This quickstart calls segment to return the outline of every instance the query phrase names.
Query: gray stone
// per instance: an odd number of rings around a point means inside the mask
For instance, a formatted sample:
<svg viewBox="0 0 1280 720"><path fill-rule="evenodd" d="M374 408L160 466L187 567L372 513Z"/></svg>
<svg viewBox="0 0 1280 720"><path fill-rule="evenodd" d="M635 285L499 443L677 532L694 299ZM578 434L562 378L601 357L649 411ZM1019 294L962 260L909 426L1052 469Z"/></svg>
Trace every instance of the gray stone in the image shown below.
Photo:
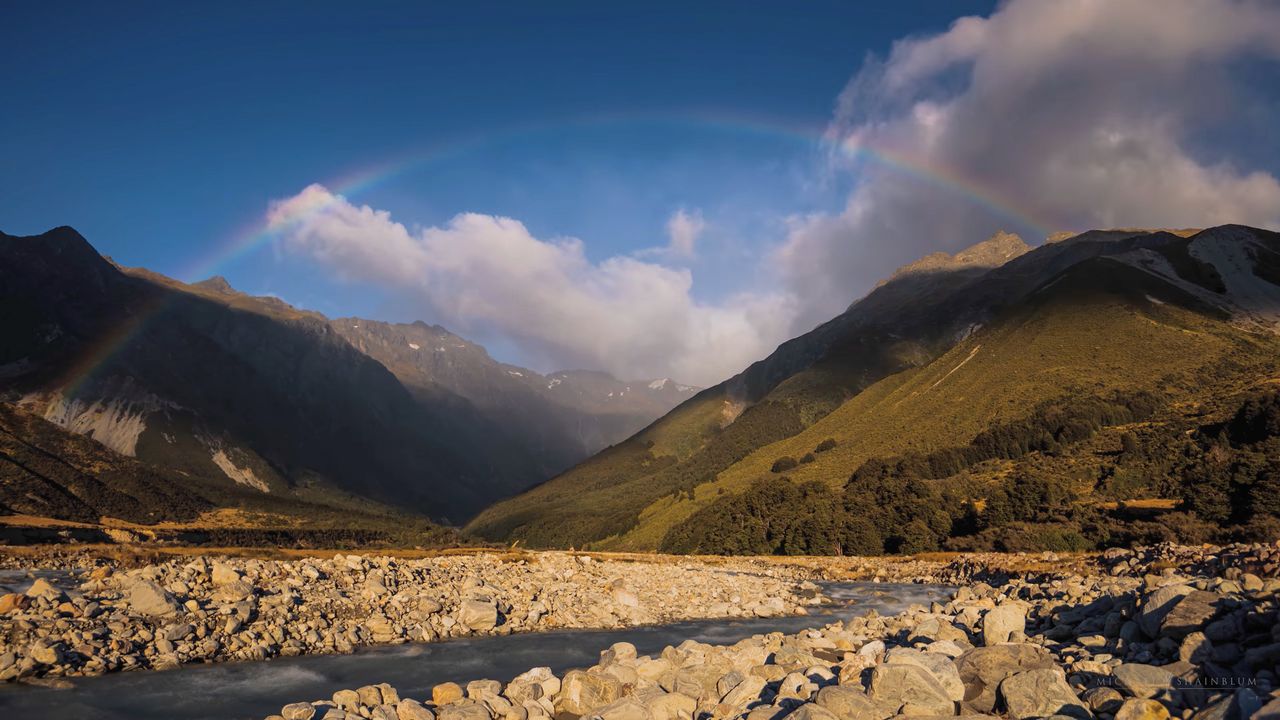
<svg viewBox="0 0 1280 720"><path fill-rule="evenodd" d="M1113 669L1113 676L1119 688L1132 696L1139 698L1148 698L1155 697L1159 692L1172 690L1173 674L1164 668L1138 663L1125 663Z"/></svg>
<svg viewBox="0 0 1280 720"><path fill-rule="evenodd" d="M909 664L918 666L928 671L947 692L951 700L959 701L964 698L965 690L956 665L949 657L945 656L922 652L911 648L894 648L886 653L886 662L890 664Z"/></svg>
<svg viewBox="0 0 1280 720"><path fill-rule="evenodd" d="M1025 632L1025 611L1020 607L1011 603L1006 603L990 610L983 616L983 640L985 645L989 646L1009 642L1011 634Z"/></svg>
<svg viewBox="0 0 1280 720"><path fill-rule="evenodd" d="M498 614L496 605L492 601L472 600L464 600L460 605L457 615L457 621L464 626L474 631L482 631L492 629L498 625Z"/></svg>
<svg viewBox="0 0 1280 720"><path fill-rule="evenodd" d="M999 696L1010 717L1019 720L1030 718L1044 718L1057 715L1087 720L1092 714L1071 689L1061 671L1056 668L1043 668L1017 673L1006 678L999 685Z"/></svg>
<svg viewBox="0 0 1280 720"><path fill-rule="evenodd" d="M130 608L135 612L143 615L158 616L166 616L174 614L179 611L179 605L173 597L156 583L144 580L134 580L126 590L126 600Z"/></svg>
<svg viewBox="0 0 1280 720"><path fill-rule="evenodd" d="M592 673L580 670L571 670L562 678L561 691L556 700L556 707L558 711L571 713L577 715L584 715L614 702L622 695L622 684L617 678L600 673Z"/></svg>
<svg viewBox="0 0 1280 720"><path fill-rule="evenodd" d="M955 713L955 703L950 697L945 688L925 669L914 665L887 664L875 667L872 671L868 694L871 699L888 707L896 705L898 709L906 705L929 710L932 714L949 715Z"/></svg>
<svg viewBox="0 0 1280 720"><path fill-rule="evenodd" d="M965 689L964 704L977 712L990 713L994 710L997 698L997 687L1008 675L1028 670L1055 667L1055 663L1048 651L1038 645L1024 644L1008 644L989 647L976 648L965 652L955 662Z"/></svg>
<svg viewBox="0 0 1280 720"><path fill-rule="evenodd" d="M1184 585L1170 585L1161 588L1150 594L1141 607L1136 619L1142 631L1150 638L1157 638L1160 632L1160 628L1165 618L1179 601L1192 592L1192 588Z"/></svg>

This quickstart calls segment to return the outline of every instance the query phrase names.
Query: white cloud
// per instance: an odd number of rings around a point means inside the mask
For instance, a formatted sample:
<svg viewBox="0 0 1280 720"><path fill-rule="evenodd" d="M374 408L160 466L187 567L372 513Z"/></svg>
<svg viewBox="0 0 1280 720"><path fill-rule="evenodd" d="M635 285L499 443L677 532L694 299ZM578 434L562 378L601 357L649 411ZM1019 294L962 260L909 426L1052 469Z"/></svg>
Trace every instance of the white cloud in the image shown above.
<svg viewBox="0 0 1280 720"><path fill-rule="evenodd" d="M668 219L666 245L591 263L576 238L537 239L516 219L461 214L442 227L409 230L383 212L355 205L317 185L271 207L270 220L288 249L306 253L350 278L394 287L425 303L434 318L465 333L476 328L511 340L545 367L598 367L628 378L667 376L702 384L718 382L772 351L778 342L827 320L897 267L934 250L956 251L1004 228L1036 235L1059 230L1125 226L1193 227L1230 222L1280 226L1280 181L1250 166L1249 143L1276 143L1270 130L1235 118L1267 115L1246 82L1260 73L1239 73L1240 64L1280 61L1280 3L1243 0L1008 0L988 17L960 18L944 33L898 40L886 58L869 58L838 99L828 132L836 171L849 172L854 188L840 211L792 217L765 270L784 290L776 294L745 293L714 304L692 299L693 274L677 265L694 257L707 224L699 212L681 210ZM1234 156L1207 140L1236 134Z"/></svg>
<svg viewBox="0 0 1280 720"><path fill-rule="evenodd" d="M716 305L697 302L691 297L692 275L687 269L675 269L629 257L613 257L598 263L589 262L578 239L541 240L532 236L523 224L513 219L477 214L460 214L444 226L410 230L383 211L355 205L317 184L272 205L267 220L288 251L303 253L327 265L346 279L380 284L421 299L441 322L460 331L492 331L512 340L547 368L599 368L627 379L667 376L698 384L713 384L735 373L772 350L783 339L791 313L788 299L773 295L743 294Z"/></svg>
<svg viewBox="0 0 1280 720"><path fill-rule="evenodd" d="M681 208L671 216L667 223L666 228L669 241L667 250L670 255L680 258L692 258L695 254L697 241L707 227L701 212L697 210L690 213Z"/></svg>
<svg viewBox="0 0 1280 720"><path fill-rule="evenodd" d="M1270 174L1235 166L1195 142L1204 132L1228 126L1252 101L1236 72L1240 60L1280 59L1280 3L1226 0L1012 0L986 18L962 18L941 34L899 40L886 59L870 59L842 93L828 135L838 149L836 163L856 172L857 184L842 212L792 219L790 235L774 257L800 304L797 331L826 319L894 268L931 250L957 250L1003 228L1037 232L1115 226L1202 226L1232 221L1273 227L1280 223L1280 183ZM1239 138L1239 142L1274 142L1274 137Z"/></svg>

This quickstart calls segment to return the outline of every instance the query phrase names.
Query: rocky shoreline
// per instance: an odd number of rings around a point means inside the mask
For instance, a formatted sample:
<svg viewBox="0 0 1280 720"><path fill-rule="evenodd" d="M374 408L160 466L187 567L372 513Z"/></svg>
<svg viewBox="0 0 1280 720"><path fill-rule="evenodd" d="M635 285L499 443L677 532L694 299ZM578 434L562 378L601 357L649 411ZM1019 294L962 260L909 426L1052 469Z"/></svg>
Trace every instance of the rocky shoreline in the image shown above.
<svg viewBox="0 0 1280 720"><path fill-rule="evenodd" d="M638 656L634 646L621 642L601 651L597 665L556 675L548 667L533 668L506 683L490 679L436 685L428 698L403 698L387 684L340 690L324 700L289 704L267 720L545 720L574 717L608 720L781 720L887 720L891 718L989 717L1124 720L1274 720L1280 713L1280 581L1245 571L1241 567L1267 568L1278 547L1168 548L1116 551L1090 560L1101 573L1010 578L995 586L979 580L959 588L949 602L914 607L893 617L865 616L790 635L757 635L727 647L687 641L650 656ZM975 570L974 557L932 569L939 575Z"/></svg>
<svg viewBox="0 0 1280 720"><path fill-rule="evenodd" d="M267 560L220 557L176 560L120 571L109 564L81 565L75 583L53 583L39 577L23 592L0 595L0 679L13 681L92 675L132 669L167 669L186 663L352 652L357 646L431 641L470 636L576 628L615 628L701 618L768 617L805 613L807 607L824 602L817 585L803 580L796 571L753 560L646 562L600 559L581 554L548 552L505 554L480 553L419 559L339 555L329 559Z"/></svg>

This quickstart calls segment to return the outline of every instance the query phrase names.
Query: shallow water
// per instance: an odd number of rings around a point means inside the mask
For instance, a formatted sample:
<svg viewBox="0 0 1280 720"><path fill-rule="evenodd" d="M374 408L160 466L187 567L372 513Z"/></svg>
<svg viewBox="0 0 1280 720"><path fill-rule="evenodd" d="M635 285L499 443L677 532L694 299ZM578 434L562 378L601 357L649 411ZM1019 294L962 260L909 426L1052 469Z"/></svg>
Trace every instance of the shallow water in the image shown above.
<svg viewBox="0 0 1280 720"><path fill-rule="evenodd" d="M751 635L779 631L790 633L853 617L872 609L882 614L896 614L914 603L924 604L947 597L951 589L943 586L863 583L842 583L823 586L833 605L800 617L741 620L709 620L609 631L576 630L463 639L437 643L366 648L352 655L322 655L251 662L192 665L166 672L138 671L72 680L73 688L61 689L15 686L0 687L0 716L18 718L124 720L170 719L205 720L261 719L291 702L327 699L337 690L387 681L405 697L428 698L433 684L486 678L506 681L532 667L549 665L556 672L595 664L601 651L619 640L633 643L641 654L651 654L689 638L708 643L728 645Z"/></svg>

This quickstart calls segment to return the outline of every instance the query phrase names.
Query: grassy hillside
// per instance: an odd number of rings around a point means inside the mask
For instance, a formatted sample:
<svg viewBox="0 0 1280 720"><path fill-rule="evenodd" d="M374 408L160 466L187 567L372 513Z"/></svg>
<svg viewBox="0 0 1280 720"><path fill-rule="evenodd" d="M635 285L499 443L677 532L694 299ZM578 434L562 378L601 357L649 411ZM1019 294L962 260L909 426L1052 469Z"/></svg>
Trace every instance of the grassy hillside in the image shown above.
<svg viewBox="0 0 1280 720"><path fill-rule="evenodd" d="M872 458L963 445L994 423L1022 420L1048 402L1074 397L1102 397L1115 391L1149 391L1161 398L1166 410L1233 393L1276 376L1277 335L1231 322L1224 282L1193 248L1194 233L1095 232L1023 254L990 271L931 269L894 278L827 325L783 346L774 356L681 407L639 435L542 486L483 512L469 528L487 537L522 540L537 545L589 545L612 549L652 550L701 509L726 502L762 482L818 483L839 492L859 465ZM1256 258L1275 238L1259 231L1248 249ZM1138 268L1132 256L1142 253L1143 265L1165 263L1167 274Z"/></svg>

